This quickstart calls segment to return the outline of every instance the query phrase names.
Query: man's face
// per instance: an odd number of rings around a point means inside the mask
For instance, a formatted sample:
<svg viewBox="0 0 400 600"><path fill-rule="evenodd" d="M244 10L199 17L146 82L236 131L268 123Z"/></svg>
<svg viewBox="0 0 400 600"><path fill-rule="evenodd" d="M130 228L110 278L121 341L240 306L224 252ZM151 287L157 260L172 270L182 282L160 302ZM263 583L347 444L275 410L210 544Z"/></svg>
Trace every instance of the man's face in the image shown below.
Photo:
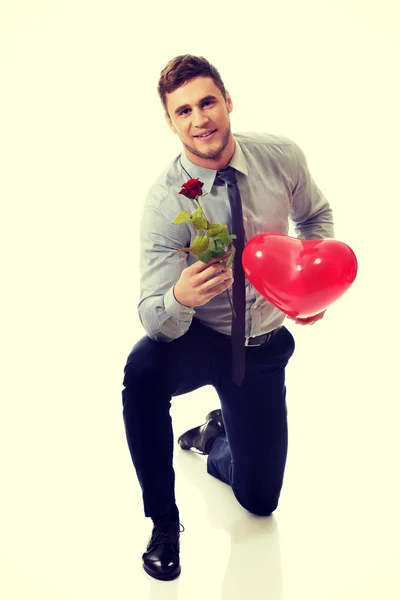
<svg viewBox="0 0 400 600"><path fill-rule="evenodd" d="M216 169L226 166L233 155L234 149L234 141L231 131L229 114L232 110L232 102L228 93L225 101L221 92L210 77L196 77L171 93L167 94L166 101L168 113L166 117L167 122L172 131L178 135L187 152L188 158L194 163L205 168ZM207 137L198 137L205 133Z"/></svg>

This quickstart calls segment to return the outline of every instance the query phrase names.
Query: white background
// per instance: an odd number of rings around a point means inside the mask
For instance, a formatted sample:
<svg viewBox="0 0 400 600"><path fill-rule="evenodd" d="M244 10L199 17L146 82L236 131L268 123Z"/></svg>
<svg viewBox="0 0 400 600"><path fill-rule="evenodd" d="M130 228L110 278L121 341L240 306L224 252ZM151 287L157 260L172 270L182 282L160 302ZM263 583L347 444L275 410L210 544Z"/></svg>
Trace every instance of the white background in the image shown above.
<svg viewBox="0 0 400 600"><path fill-rule="evenodd" d="M398 87L400 4L395 0L368 3L354 0L212 3L69 0L0 0L1 389L0 394L0 595L3 600L199 599L340 600L399 600L399 461L398 314L399 98ZM290 438L289 457L280 507L270 519L253 518L237 504L229 488L207 475L203 458L177 450L175 460L178 502L186 530L182 536L182 576L171 584L154 581L141 570L141 559L152 525L144 518L140 492L125 440L121 401L123 369L131 347L144 334L138 319L138 220L147 188L182 147L166 125L156 90L160 71L172 57L187 53L203 55L218 68L235 105L231 118L233 131L263 131L290 136L304 149L312 175L334 208L336 238L350 244L359 259L359 274L351 290L328 311L324 320L310 328L288 324L298 345L287 372ZM205 388L174 400L172 414L176 434L203 422L205 413L219 405L213 388Z"/></svg>

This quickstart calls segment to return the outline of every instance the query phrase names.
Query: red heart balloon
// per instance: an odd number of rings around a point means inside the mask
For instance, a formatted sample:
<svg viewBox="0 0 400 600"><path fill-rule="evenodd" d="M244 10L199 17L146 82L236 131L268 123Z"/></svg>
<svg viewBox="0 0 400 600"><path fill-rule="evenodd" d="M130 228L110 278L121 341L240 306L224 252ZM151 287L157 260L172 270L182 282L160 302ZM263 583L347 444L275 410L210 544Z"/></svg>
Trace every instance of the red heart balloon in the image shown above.
<svg viewBox="0 0 400 600"><path fill-rule="evenodd" d="M358 265L355 254L349 246L342 242L332 239L305 240L291 237L283 234L266 232L255 236L245 246L242 257L243 268L247 277L256 290L281 311L290 316L303 318L313 316L321 312L343 295L356 278Z"/></svg>

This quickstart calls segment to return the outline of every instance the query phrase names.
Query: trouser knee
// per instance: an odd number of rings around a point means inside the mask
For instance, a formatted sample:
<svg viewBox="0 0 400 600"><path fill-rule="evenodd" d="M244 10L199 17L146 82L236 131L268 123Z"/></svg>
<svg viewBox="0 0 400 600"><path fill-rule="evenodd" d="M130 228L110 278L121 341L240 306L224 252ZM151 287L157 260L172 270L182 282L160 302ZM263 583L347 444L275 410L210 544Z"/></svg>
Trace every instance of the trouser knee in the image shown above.
<svg viewBox="0 0 400 600"><path fill-rule="evenodd" d="M163 349L163 345L159 343L154 342L149 338L142 338L134 347L128 356L124 370L124 374L123 383L124 387L139 383L151 383L160 379L162 372L162 361L158 355Z"/></svg>
<svg viewBox="0 0 400 600"><path fill-rule="evenodd" d="M265 493L246 491L245 493L236 491L234 491L236 497L239 503L247 510L251 513L258 516L269 516L276 510L279 500L279 494L273 493L269 494Z"/></svg>
<svg viewBox="0 0 400 600"><path fill-rule="evenodd" d="M128 357L124 370L122 400L124 411L130 410L129 407L140 406L146 407L146 413L159 400L167 388L163 369L162 365L163 361L160 355L164 349L162 344L153 342L150 338L143 338L132 350Z"/></svg>

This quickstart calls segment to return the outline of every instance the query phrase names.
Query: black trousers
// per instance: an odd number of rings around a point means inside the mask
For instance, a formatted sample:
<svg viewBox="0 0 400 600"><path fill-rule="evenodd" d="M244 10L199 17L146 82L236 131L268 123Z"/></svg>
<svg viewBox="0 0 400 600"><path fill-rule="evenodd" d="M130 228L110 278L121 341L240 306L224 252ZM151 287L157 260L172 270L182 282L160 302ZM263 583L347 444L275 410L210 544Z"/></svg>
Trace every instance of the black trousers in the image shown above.
<svg viewBox="0 0 400 600"><path fill-rule="evenodd" d="M134 347L130 353L125 367L122 396L124 422L129 449L142 491L145 516L153 517L167 513L175 504L175 474L173 468L173 432L170 414L171 398L194 390L206 385L213 385L220 399L226 434L221 434L214 442L207 460L207 472L230 485L239 503L249 511L257 515L268 516L277 507L284 476L288 442L285 377L285 368L295 349L294 338L284 326L266 345L246 348L246 371L242 386L238 387L231 381L231 345L230 338L212 330L194 319L186 334L170 343L156 342L145 336Z"/></svg>

